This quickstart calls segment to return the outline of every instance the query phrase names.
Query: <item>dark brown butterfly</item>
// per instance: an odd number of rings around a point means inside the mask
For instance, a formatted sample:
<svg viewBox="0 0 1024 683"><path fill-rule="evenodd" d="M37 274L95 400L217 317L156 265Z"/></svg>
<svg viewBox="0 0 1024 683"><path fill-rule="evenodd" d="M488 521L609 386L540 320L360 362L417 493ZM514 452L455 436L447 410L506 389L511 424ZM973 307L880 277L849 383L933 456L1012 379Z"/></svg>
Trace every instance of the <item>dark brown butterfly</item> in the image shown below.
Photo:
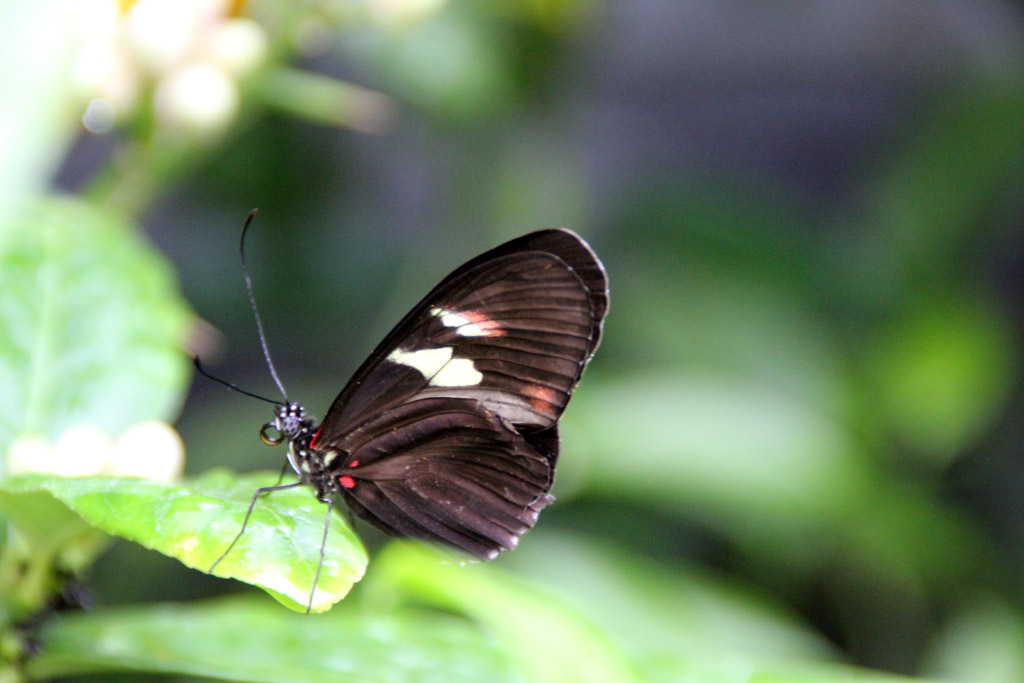
<svg viewBox="0 0 1024 683"><path fill-rule="evenodd" d="M275 408L275 419L260 430L263 441L271 445L289 442L288 461L301 481L260 490L255 498L270 490L306 484L315 488L317 498L331 506L336 498L343 498L356 515L388 533L438 542L487 561L516 546L548 504L559 451L558 421L598 344L608 306L608 286L604 266L583 239L567 229L549 229L531 233L501 245L463 264L432 289L377 346L332 404L320 426L299 404L286 400Z"/></svg>

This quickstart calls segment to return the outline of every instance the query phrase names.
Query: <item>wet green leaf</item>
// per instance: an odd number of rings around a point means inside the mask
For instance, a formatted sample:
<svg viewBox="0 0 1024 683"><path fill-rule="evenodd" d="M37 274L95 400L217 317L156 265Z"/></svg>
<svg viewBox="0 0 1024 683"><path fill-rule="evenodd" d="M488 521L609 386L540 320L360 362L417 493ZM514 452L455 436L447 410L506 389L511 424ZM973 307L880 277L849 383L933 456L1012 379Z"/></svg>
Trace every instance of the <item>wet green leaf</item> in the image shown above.
<svg viewBox="0 0 1024 683"><path fill-rule="evenodd" d="M268 472L239 476L220 469L173 487L145 480L102 477L66 478L38 475L23 475L9 479L0 492L6 507L26 505L42 491L54 497L93 526L115 536L123 537L172 557L193 568L206 572L229 547L241 528L250 501L257 488L274 484L277 476ZM266 495L257 502L244 535L217 566L213 574L257 585L290 609L306 610L320 558L326 509L305 486ZM344 597L365 571L367 556L358 538L344 520L334 516L331 521L322 569L311 609L315 612L325 611Z"/></svg>

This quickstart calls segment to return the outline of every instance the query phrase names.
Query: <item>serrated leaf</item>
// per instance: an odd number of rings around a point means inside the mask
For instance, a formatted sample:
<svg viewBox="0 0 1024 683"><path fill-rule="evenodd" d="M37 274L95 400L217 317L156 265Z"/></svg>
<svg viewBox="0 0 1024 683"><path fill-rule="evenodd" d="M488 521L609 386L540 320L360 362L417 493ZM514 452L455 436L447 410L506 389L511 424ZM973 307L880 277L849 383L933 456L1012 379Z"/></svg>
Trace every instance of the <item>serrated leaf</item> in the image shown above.
<svg viewBox="0 0 1024 683"><path fill-rule="evenodd" d="M250 501L257 488L274 484L278 475L263 472L238 477L224 470L217 470L174 486L144 480L103 477L66 478L40 475L22 475L8 479L0 490L5 507L20 505L18 498L45 492L61 502L94 527L178 559L187 566L206 572L228 548L241 528ZM319 563L326 509L305 486L264 495L256 504L243 537L213 571L216 576L235 579L261 587L288 608L305 612ZM323 612L342 599L364 573L368 557L358 538L345 521L336 516L331 519L323 565L310 611Z"/></svg>
<svg viewBox="0 0 1024 683"><path fill-rule="evenodd" d="M0 452L19 434L36 433L55 439L70 427L89 423L115 436L131 425L150 419L171 419L179 406L191 366L182 348L190 316L178 292L171 268L158 253L144 243L126 221L80 200L52 199L33 204L4 226L0 236L0 356L0 394L8 398L0 417Z"/></svg>
<svg viewBox="0 0 1024 683"><path fill-rule="evenodd" d="M386 615L374 615L345 608L320 617L305 617L281 611L265 601L232 598L192 605L163 605L107 610L61 617L48 623L41 632L42 652L27 663L26 672L32 680L88 671L137 671L186 674L240 681L295 683L329 681L505 681L513 679L499 649L465 620L434 612L404 610Z"/></svg>

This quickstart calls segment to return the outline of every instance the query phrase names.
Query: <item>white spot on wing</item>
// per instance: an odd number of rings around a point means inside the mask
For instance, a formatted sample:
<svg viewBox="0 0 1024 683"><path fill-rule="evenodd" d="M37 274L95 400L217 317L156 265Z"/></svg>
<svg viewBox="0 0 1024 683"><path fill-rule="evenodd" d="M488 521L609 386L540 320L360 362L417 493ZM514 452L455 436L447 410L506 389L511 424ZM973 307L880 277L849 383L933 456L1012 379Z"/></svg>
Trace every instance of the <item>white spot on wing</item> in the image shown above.
<svg viewBox="0 0 1024 683"><path fill-rule="evenodd" d="M388 355L388 360L407 366L417 370L425 377L431 377L435 375L451 360L453 352L452 347L441 347L434 349L424 349L416 351L406 351L398 347Z"/></svg>
<svg viewBox="0 0 1024 683"><path fill-rule="evenodd" d="M433 386L455 387L474 386L480 384L483 378L483 374L476 370L472 361L468 359L454 359L449 362L436 374L430 379L429 384Z"/></svg>
<svg viewBox="0 0 1024 683"><path fill-rule="evenodd" d="M430 312L435 316L439 318L442 324L448 327L459 327L470 323L469 319L458 313L437 307L433 307Z"/></svg>
<svg viewBox="0 0 1024 683"><path fill-rule="evenodd" d="M430 311L431 314L439 318L443 325L450 328L456 328L456 333L461 336L467 337L474 336L495 336L494 330L475 324L471 319L460 313L437 307L433 307Z"/></svg>
<svg viewBox="0 0 1024 683"><path fill-rule="evenodd" d="M487 329L485 329L475 324L469 323L461 326L457 329L457 333L461 336L493 336L493 332Z"/></svg>
<svg viewBox="0 0 1024 683"><path fill-rule="evenodd" d="M414 351L406 351L398 347L388 355L388 360L410 367L420 372L425 378L429 378L429 386L456 387L474 386L481 383L483 376L469 359L452 359L453 351L452 347L440 347L435 349L425 349Z"/></svg>

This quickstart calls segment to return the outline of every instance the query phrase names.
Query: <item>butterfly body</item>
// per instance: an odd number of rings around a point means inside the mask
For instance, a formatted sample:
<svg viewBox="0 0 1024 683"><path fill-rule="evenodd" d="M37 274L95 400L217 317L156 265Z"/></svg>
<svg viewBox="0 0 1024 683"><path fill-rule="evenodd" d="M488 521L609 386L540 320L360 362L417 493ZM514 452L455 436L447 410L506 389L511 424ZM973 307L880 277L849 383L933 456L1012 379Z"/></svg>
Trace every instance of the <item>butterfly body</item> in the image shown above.
<svg viewBox="0 0 1024 683"><path fill-rule="evenodd" d="M265 425L260 437L271 446L288 440L288 461L303 483L310 485L323 503L341 496L356 515L388 533L438 542L487 561L516 546L549 502L559 450L557 423L599 341L608 303L607 282L603 266L586 243L569 230L553 229L534 232L492 249L455 270L414 307L369 356L331 406L320 426L295 402L276 405L274 421Z"/></svg>

